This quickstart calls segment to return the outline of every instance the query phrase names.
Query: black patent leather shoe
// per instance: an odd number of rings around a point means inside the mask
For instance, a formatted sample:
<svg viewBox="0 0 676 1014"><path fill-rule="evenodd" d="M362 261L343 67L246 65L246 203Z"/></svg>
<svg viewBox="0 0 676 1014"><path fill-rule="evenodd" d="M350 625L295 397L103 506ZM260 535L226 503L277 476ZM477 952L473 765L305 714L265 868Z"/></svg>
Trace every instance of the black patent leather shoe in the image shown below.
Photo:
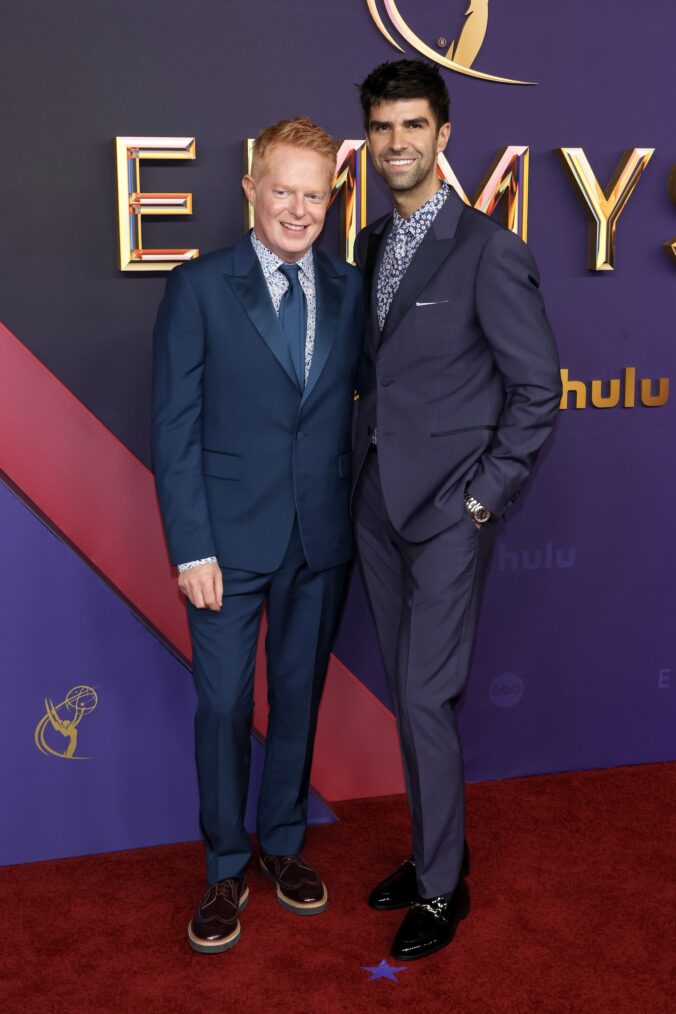
<svg viewBox="0 0 676 1014"><path fill-rule="evenodd" d="M394 910L410 906L416 899L418 895L415 862L412 857L402 863L398 869L374 888L369 897L368 903L371 908L382 911ZM470 859L468 846L465 841L462 869L462 876L468 876L470 869Z"/></svg>
<svg viewBox="0 0 676 1014"><path fill-rule="evenodd" d="M432 899L418 898L412 905L395 937L390 954L396 959L408 961L425 957L438 951L451 943L461 920L468 916L470 909L470 896L466 881L462 877L452 895L445 895Z"/></svg>

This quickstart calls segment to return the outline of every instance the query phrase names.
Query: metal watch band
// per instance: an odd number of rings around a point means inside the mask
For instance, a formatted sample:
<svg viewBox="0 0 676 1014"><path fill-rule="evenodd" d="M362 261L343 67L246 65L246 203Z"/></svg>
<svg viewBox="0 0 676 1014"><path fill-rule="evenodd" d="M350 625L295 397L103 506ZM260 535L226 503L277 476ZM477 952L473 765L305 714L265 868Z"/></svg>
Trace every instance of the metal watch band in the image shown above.
<svg viewBox="0 0 676 1014"><path fill-rule="evenodd" d="M489 520L491 516L491 511L468 493L465 493L465 507L477 523L482 524Z"/></svg>

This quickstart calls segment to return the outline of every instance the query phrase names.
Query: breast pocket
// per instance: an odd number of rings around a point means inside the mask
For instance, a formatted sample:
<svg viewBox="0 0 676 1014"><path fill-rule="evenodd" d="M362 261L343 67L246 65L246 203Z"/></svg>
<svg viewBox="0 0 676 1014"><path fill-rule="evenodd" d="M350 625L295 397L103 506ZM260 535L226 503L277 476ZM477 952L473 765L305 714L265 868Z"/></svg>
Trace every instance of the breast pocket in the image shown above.
<svg viewBox="0 0 676 1014"><path fill-rule="evenodd" d="M423 348L435 349L441 352L445 346L451 325L451 308L449 300L429 300L421 297L413 308L415 331L416 337Z"/></svg>

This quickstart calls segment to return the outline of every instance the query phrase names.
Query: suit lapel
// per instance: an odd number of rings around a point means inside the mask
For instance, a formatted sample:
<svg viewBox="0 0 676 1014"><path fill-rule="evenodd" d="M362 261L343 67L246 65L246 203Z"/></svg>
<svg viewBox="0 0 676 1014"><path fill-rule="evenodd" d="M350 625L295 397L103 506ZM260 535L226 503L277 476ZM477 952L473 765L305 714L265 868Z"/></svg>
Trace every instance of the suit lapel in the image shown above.
<svg viewBox="0 0 676 1014"><path fill-rule="evenodd" d="M378 316L377 294L378 284L378 278L387 240L392 222L391 214L384 222L381 228L369 236L369 245L367 253L367 269L365 273L365 289L370 293L369 305L370 309L369 318L369 330L373 352L377 349L381 337ZM370 266L370 276L368 271Z"/></svg>
<svg viewBox="0 0 676 1014"><path fill-rule="evenodd" d="M320 251L314 250L314 258L316 305L315 337L312 361L303 396L303 402L307 399L314 388L325 365L335 338L346 282L345 275L336 274L328 258Z"/></svg>
<svg viewBox="0 0 676 1014"><path fill-rule="evenodd" d="M225 275L227 283L239 301L256 329L297 389L299 389L298 380L290 357L287 340L281 328L271 300L263 272L248 235L236 245L234 252L234 271Z"/></svg>
<svg viewBox="0 0 676 1014"><path fill-rule="evenodd" d="M402 279L394 297L384 324L382 338L383 342L396 329L405 315L414 303L416 298L440 268L454 246L456 229L464 207L462 200L452 190L414 255ZM372 302L375 302L375 290Z"/></svg>

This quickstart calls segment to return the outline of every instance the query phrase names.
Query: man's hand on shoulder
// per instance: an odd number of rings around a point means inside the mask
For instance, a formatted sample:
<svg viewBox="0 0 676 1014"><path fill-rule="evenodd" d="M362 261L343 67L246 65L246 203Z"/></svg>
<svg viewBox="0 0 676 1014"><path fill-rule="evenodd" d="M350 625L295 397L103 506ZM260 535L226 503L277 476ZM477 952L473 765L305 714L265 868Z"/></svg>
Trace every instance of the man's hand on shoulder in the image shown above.
<svg viewBox="0 0 676 1014"><path fill-rule="evenodd" d="M200 609L208 608L214 611L219 611L222 605L223 593L223 583L221 569L217 563L205 563L190 568L179 573L178 586L181 592L186 596L193 606Z"/></svg>

